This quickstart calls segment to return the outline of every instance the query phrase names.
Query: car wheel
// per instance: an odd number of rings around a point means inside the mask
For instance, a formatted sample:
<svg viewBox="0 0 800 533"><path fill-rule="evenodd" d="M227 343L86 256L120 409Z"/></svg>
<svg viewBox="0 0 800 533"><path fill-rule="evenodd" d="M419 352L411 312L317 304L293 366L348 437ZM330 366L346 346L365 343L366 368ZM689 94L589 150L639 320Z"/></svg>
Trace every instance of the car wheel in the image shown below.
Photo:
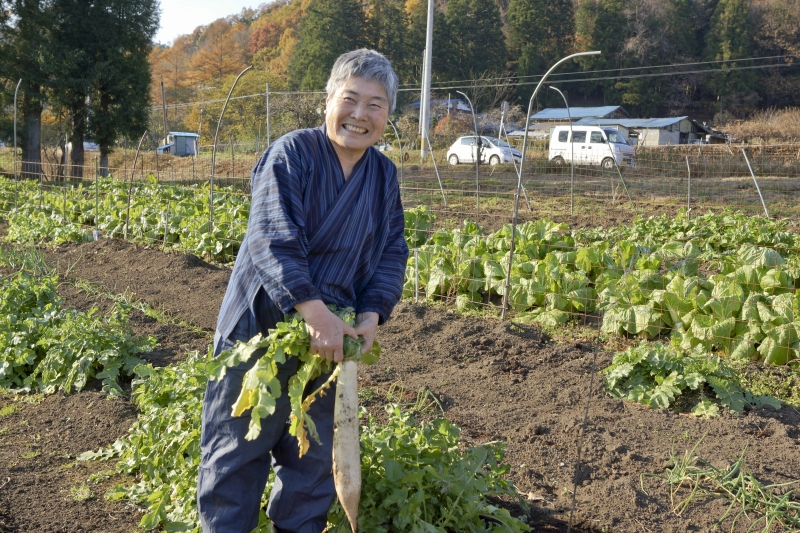
<svg viewBox="0 0 800 533"><path fill-rule="evenodd" d="M562 157L558 156L557 156L551 160L555 167L561 167L565 166L565 161Z"/></svg>
<svg viewBox="0 0 800 533"><path fill-rule="evenodd" d="M609 157L602 160L601 165L604 170L610 170L614 168L615 167L615 163L613 159Z"/></svg>
<svg viewBox="0 0 800 533"><path fill-rule="evenodd" d="M449 156L448 160L450 164L455 166L456 165L459 163L458 156L454 154L453 154Z"/></svg>
<svg viewBox="0 0 800 533"><path fill-rule="evenodd" d="M499 164L500 163L500 159L499 156L495 155L494 155L489 158L489 163L491 166L495 166Z"/></svg>

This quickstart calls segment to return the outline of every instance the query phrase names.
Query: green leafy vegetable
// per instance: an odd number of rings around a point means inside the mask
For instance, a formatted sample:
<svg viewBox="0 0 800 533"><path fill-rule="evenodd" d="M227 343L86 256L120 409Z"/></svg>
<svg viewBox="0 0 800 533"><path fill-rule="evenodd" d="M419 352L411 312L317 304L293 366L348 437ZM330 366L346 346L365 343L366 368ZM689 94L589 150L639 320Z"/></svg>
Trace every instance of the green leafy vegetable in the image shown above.
<svg viewBox="0 0 800 533"><path fill-rule="evenodd" d="M106 317L97 316L97 308L85 313L63 307L56 291L58 280L56 276L35 277L24 272L19 272L4 280L0 295L0 387L26 391L37 390L50 394L60 390L67 392L82 390L91 378L102 379L104 391L114 394L123 394L119 378L132 375L135 367L143 362L137 355L151 351L155 344L153 337L140 338L134 337L125 307L117 302Z"/></svg>
<svg viewBox="0 0 800 533"><path fill-rule="evenodd" d="M612 364L603 370L605 387L613 397L630 400L657 409L667 408L674 404L677 398L688 390L699 391L701 400L692 408L692 413L704 417L713 416L719 410L712 407L706 395L715 397L721 404L736 412L743 412L745 405L760 407L767 405L780 409L781 402L769 396L756 396L743 389L736 376L736 372L717 356L712 356L696 350L687 355L682 355L672 347L657 342L650 344L644 343L615 354Z"/></svg>
<svg viewBox="0 0 800 533"><path fill-rule="evenodd" d="M255 365L245 374L240 395L232 409L232 416L241 416L246 410L251 410L251 420L246 440L256 439L261 432L261 420L274 413L276 401L283 393L278 377L278 365L286 362L289 357L297 357L300 361L300 366L296 374L289 379L287 391L292 409L290 434L298 438L301 458L310 446L308 435L319 443L319 437L308 411L315 398L331 386L335 376L332 362L310 353L310 336L306 325L299 314L293 313L263 337L259 334L246 343L239 342L233 347L220 354L218 358L207 363L207 370L212 381L224 378L227 369L247 362L257 353L259 358ZM377 361L380 349L376 342L371 352L361 355L363 339L355 340L345 335L344 340L344 359L362 361L370 365ZM336 309L334 305L327 307L351 327L355 324L355 314L352 308ZM320 389L305 398L304 394L307 384L323 374L332 375Z"/></svg>
<svg viewBox="0 0 800 533"><path fill-rule="evenodd" d="M500 530L519 533L531 530L524 521L511 516L508 511L486 502L487 497L507 497L518 501L524 510L528 507L505 477L510 466L502 464L505 446L500 442L492 442L460 451L459 429L444 418L425 423L419 423L395 405L388 405L389 420L386 425L378 424L372 416L362 428L361 447L362 469L362 495L359 507L359 530L373 532L406 531L426 531L440 533L455 531L489 532ZM329 511L329 532L349 532L350 528L342 508L336 502Z"/></svg>

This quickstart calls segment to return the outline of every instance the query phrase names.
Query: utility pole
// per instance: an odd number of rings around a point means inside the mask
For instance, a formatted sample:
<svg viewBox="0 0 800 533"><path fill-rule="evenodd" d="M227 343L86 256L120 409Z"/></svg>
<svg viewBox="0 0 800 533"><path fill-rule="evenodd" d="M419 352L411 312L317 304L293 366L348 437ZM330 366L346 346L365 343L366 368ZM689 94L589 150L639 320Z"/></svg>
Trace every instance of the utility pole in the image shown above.
<svg viewBox="0 0 800 533"><path fill-rule="evenodd" d="M507 101L503 101L501 105L501 116L500 125L498 131L498 139L502 140L502 136L504 125L504 120L509 107Z"/></svg>
<svg viewBox="0 0 800 533"><path fill-rule="evenodd" d="M17 168L17 109L18 93L22 80L21 78L16 86L14 97L14 121L13 128L14 148L12 154L13 163L14 169L14 182L18 181Z"/></svg>
<svg viewBox="0 0 800 533"><path fill-rule="evenodd" d="M271 143L270 126L270 98L269 83L266 83L266 136L267 134L266 141L266 148L269 148Z"/></svg>
<svg viewBox="0 0 800 533"><path fill-rule="evenodd" d="M162 105L163 114L164 132L164 145L168 144L168 137L167 116L165 96L165 89L162 75L161 85Z"/></svg>
<svg viewBox="0 0 800 533"><path fill-rule="evenodd" d="M428 0L427 24L426 45L423 66L422 96L420 106L421 146L421 159L424 160L427 156L429 147L428 142L430 122L430 102L431 80L431 72L433 37L434 5L434 0Z"/></svg>

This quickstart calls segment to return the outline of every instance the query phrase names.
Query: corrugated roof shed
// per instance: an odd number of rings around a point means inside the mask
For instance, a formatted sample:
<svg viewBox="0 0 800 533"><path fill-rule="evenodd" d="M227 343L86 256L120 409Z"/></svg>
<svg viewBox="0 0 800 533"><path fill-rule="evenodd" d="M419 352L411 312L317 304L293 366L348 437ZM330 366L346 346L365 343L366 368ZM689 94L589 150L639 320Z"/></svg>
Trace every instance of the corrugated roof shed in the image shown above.
<svg viewBox="0 0 800 533"><path fill-rule="evenodd" d="M639 119L608 119L586 118L579 120L574 124L579 125L612 126L617 125L630 129L655 129L668 127L681 121L688 118L686 115L680 117Z"/></svg>
<svg viewBox="0 0 800 533"><path fill-rule="evenodd" d="M546 108L531 116L531 120L566 120L570 117L574 120L588 117L595 118L600 118L607 117L618 111L627 116L627 114L621 106L603 106L599 107L569 107L569 116L566 108Z"/></svg>

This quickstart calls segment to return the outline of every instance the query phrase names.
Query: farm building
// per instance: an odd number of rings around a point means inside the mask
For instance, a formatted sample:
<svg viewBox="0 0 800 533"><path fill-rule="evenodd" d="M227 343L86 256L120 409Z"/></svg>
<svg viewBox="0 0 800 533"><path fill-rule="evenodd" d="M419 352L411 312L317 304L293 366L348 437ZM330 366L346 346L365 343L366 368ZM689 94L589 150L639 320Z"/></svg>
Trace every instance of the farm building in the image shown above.
<svg viewBox="0 0 800 533"><path fill-rule="evenodd" d="M180 157L198 155L198 149L199 135L194 133L178 132L169 132L167 139L167 144L163 145L158 148L159 153L167 153Z"/></svg>
<svg viewBox="0 0 800 533"><path fill-rule="evenodd" d="M580 125L611 126L621 131L632 145L647 146L660 146L684 144L690 144L725 141L722 136L686 116L679 117L639 119L603 118L585 118L578 120L575 124Z"/></svg>
<svg viewBox="0 0 800 533"><path fill-rule="evenodd" d="M582 119L617 119L630 118L630 115L622 107L618 106L581 107L559 108L546 108L538 112L530 117L532 121L540 123L547 123L551 125L569 124L570 119L573 123Z"/></svg>
<svg viewBox="0 0 800 533"><path fill-rule="evenodd" d="M531 139L538 139L542 140L549 139L552 130L552 126L548 124L531 124L527 131L527 136ZM521 129L508 132L508 137L515 139L521 139L525 136L525 132Z"/></svg>

